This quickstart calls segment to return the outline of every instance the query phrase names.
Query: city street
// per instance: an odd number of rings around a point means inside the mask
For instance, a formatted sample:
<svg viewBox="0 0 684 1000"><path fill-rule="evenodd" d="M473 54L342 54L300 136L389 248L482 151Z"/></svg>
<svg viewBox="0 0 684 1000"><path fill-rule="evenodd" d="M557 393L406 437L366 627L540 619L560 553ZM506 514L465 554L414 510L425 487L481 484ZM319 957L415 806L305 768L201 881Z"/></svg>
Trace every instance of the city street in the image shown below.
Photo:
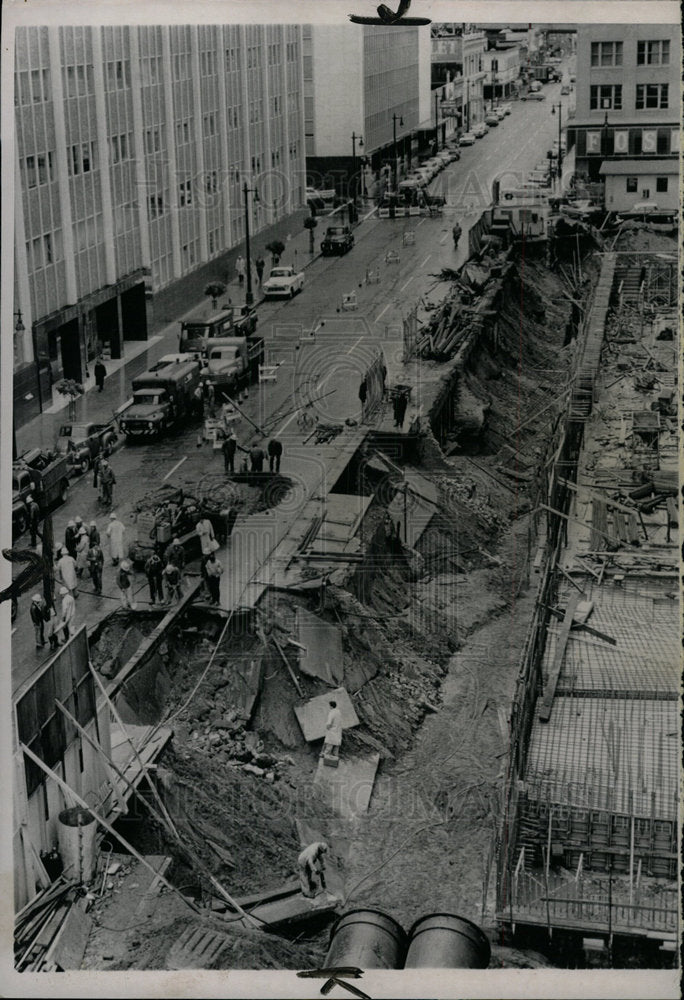
<svg viewBox="0 0 684 1000"><path fill-rule="evenodd" d="M403 365L401 319L418 304L420 318L425 318L424 301L438 303L450 286L436 278L443 268L458 269L468 257L468 230L490 204L492 183L497 176L518 174L521 183L557 137L557 121L549 106L559 97L560 83L545 86L546 101L513 102L512 113L473 146L461 148L461 159L448 165L431 183L430 191L444 194L447 200L441 216L378 220L369 202L355 231L355 247L343 257L310 257L301 235L286 249L282 262L306 267L304 290L292 300L262 300L258 307L260 335L265 338L267 362L279 364L277 381L251 387L242 408L269 436L263 439L244 418L237 426L240 443L246 447L277 435L284 444L283 472L302 474L317 450L304 442L310 432L299 429L294 408L322 396L315 409L320 423L360 419L359 384L371 360L381 347L387 363L389 384L407 381L415 387L408 415L409 424L421 406L418 364ZM115 508L127 529L127 542L134 538L135 528L130 516L136 501L145 495L144 484L187 486L222 471L222 453L212 453L209 443L198 449L196 425L155 441L127 444L124 439L111 460L116 473ZM93 392L83 401L82 418L107 419L130 395L130 380L165 354L178 350L179 325L174 322L156 342L108 379L103 395ZM60 542L68 520L79 514L86 523L95 518L103 532L109 515L101 510L90 472L73 482L68 501L53 514L54 537ZM35 650L28 615L29 600L21 599L13 635L15 655L14 684L17 688L48 655L45 650ZM114 571L106 561L102 598L90 593L90 582L85 580L78 603L78 621L92 623L120 605ZM138 573L134 587L142 605L148 600L146 579ZM342 296L354 292L359 307L354 311L341 311ZM314 235L316 253L326 228L326 218L322 216ZM457 220L464 230L457 249L453 246L452 227ZM301 342L301 336L317 328L315 342ZM368 271L380 272L379 283L366 283ZM228 292L239 304L242 291L235 284ZM397 251L399 263L386 263L387 251ZM415 243L404 246L404 232L414 232ZM64 410L53 417L54 428L67 418Z"/></svg>

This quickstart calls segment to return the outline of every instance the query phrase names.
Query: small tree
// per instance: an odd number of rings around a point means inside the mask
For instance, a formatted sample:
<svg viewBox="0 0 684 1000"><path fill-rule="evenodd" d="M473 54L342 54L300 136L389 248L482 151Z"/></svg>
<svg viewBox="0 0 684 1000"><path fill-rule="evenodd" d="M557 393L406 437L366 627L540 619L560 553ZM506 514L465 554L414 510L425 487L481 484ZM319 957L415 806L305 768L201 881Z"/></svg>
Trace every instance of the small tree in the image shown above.
<svg viewBox="0 0 684 1000"><path fill-rule="evenodd" d="M270 252L272 257L272 265L277 266L285 249L285 244L279 240L274 240L266 245L266 250Z"/></svg>
<svg viewBox="0 0 684 1000"><path fill-rule="evenodd" d="M68 411L70 420L75 420L76 414L76 400L84 391L83 385L72 379L61 379L55 385L55 389L63 396L67 397L69 401L69 407Z"/></svg>
<svg viewBox="0 0 684 1000"><path fill-rule="evenodd" d="M309 232L309 251L313 256L314 250L314 231L319 221L312 215L304 219L304 226Z"/></svg>
<svg viewBox="0 0 684 1000"><path fill-rule="evenodd" d="M221 281L214 281L207 284L204 290L204 294L212 299L212 306L215 310L217 307L217 301L226 291L226 287Z"/></svg>

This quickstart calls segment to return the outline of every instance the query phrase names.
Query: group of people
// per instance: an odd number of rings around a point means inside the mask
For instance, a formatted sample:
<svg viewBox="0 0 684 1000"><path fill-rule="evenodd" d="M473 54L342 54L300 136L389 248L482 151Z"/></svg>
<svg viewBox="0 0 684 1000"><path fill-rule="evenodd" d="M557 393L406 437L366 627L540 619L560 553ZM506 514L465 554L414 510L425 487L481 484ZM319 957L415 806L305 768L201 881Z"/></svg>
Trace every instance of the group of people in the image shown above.
<svg viewBox="0 0 684 1000"><path fill-rule="evenodd" d="M235 268L238 279L239 286L243 286L247 270L247 266L245 260L241 254L236 260ZM258 283L261 287L263 280L263 276L265 268L265 260L259 255L254 262L254 269L255 269Z"/></svg>
<svg viewBox="0 0 684 1000"><path fill-rule="evenodd" d="M256 444L250 449L246 449L238 443L234 430L231 429L221 446L224 459L225 474L234 474L236 453L239 449L249 457L250 471L255 472L263 472L265 459L268 455L270 472L279 473L283 449L282 441L273 437L268 443L266 451Z"/></svg>

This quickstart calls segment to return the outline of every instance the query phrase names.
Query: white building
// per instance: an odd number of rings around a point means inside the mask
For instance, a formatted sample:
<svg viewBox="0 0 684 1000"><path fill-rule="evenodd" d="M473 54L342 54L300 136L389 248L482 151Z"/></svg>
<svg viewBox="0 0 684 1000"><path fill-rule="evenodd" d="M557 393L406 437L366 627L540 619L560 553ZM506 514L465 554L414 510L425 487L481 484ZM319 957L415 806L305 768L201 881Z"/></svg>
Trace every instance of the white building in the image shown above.
<svg viewBox="0 0 684 1000"><path fill-rule="evenodd" d="M359 26L355 29L347 25L310 25L303 28L304 75L304 126L308 181L311 186L334 187L341 193L346 193L352 172L360 170L362 157L367 160L366 187L371 182L371 175L392 159L395 139L398 160L405 165L418 151L417 133L421 124L431 116L430 83L430 30L412 27Z"/></svg>

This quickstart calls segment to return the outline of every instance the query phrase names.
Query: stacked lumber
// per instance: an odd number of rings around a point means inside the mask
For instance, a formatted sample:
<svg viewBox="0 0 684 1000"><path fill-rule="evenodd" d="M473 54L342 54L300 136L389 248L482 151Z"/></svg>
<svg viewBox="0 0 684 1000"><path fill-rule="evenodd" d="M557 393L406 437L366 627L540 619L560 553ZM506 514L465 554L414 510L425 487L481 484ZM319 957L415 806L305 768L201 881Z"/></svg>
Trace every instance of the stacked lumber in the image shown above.
<svg viewBox="0 0 684 1000"><path fill-rule="evenodd" d="M55 962L50 961L51 947L69 913L76 898L76 887L78 883L73 880L68 881L61 876L55 882L42 891L17 914L15 919L14 940L15 969L19 972L54 971Z"/></svg>
<svg viewBox="0 0 684 1000"><path fill-rule="evenodd" d="M454 295L443 302L431 318L424 335L417 341L416 348L418 355L424 358L442 361L451 357L468 332L468 325L466 321L462 304L458 295Z"/></svg>

